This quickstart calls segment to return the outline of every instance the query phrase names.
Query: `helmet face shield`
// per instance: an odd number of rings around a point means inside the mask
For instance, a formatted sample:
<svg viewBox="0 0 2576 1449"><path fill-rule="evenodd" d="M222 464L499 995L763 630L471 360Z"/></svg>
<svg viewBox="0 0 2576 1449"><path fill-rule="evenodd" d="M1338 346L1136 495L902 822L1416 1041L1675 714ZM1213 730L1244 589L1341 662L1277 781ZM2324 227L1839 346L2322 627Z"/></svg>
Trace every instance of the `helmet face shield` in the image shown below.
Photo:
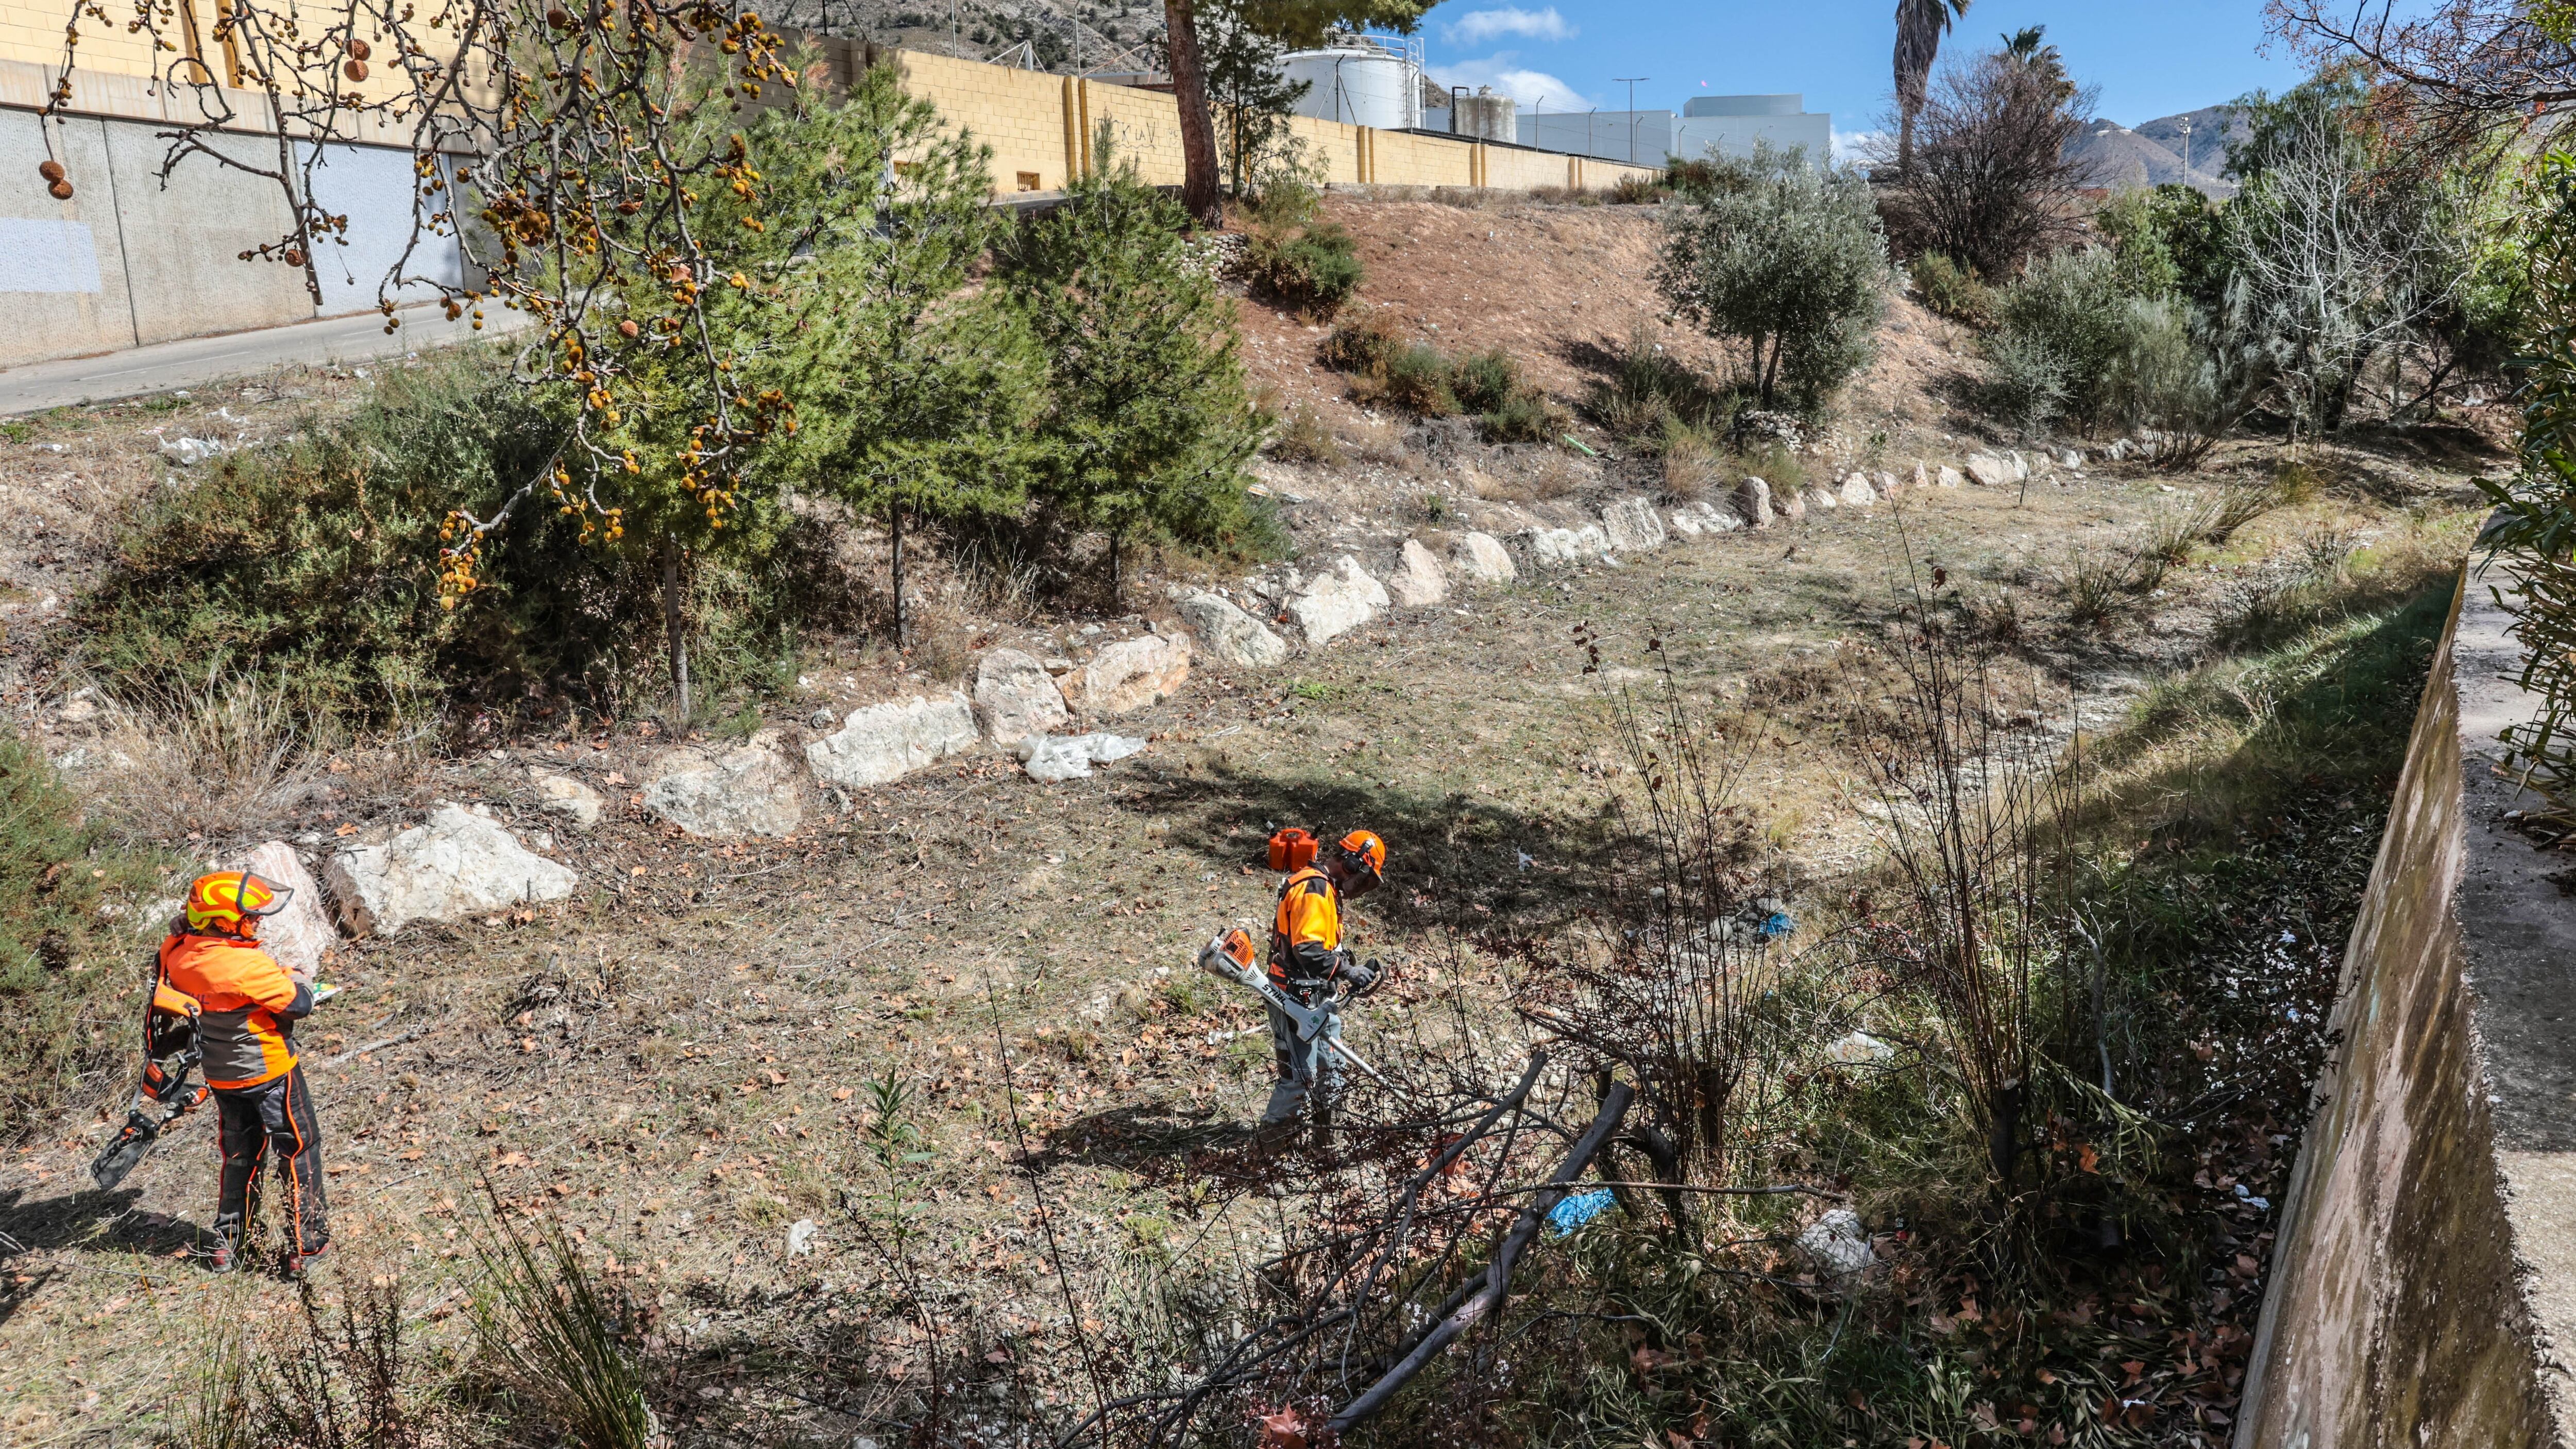
<svg viewBox="0 0 2576 1449"><path fill-rule="evenodd" d="M191 932L238 937L245 940L255 938L259 920L283 910L294 891L245 870L208 874L195 880L185 903L184 915Z"/></svg>

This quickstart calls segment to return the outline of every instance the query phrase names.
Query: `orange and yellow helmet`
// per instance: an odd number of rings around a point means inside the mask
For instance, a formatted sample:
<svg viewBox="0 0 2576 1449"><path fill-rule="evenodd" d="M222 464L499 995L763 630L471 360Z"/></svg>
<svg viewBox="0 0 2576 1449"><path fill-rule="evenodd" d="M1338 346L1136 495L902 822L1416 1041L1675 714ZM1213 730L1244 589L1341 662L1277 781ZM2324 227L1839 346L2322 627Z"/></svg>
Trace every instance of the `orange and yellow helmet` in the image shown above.
<svg viewBox="0 0 2576 1449"><path fill-rule="evenodd" d="M1345 866L1361 878L1351 894L1361 894L1381 883L1387 851L1383 840L1373 832L1363 829L1351 831L1337 842L1337 850Z"/></svg>
<svg viewBox="0 0 2576 1449"><path fill-rule="evenodd" d="M183 911L191 933L230 936L246 940L255 938L259 920L284 908L293 891L245 870L204 874L193 883Z"/></svg>

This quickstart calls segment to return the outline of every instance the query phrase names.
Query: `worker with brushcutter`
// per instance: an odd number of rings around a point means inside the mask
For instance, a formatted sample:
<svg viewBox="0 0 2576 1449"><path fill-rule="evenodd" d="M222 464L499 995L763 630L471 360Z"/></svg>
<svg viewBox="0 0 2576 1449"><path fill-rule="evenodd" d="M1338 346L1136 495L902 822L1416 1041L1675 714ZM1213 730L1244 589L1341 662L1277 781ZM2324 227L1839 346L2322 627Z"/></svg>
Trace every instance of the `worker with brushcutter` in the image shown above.
<svg viewBox="0 0 2576 1449"><path fill-rule="evenodd" d="M246 870L202 875L193 884L182 916L159 950L160 986L194 1003L201 1068L218 1110L221 1160L213 1265L218 1273L236 1269L257 1219L261 1177L268 1158L274 1156L285 1202L283 1270L295 1278L329 1243L319 1128L291 1031L315 1006L315 987L296 978L257 942L261 920L283 909L292 892Z"/></svg>
<svg viewBox="0 0 2576 1449"><path fill-rule="evenodd" d="M1381 885L1387 852L1382 838L1368 830L1353 830L1327 849L1304 830L1290 829L1273 836L1272 864L1290 869L1275 910L1268 962L1269 984L1301 1010L1293 1015L1278 1002L1265 1000L1278 1078L1261 1123L1268 1128L1296 1120L1312 1098L1319 1133L1329 1134L1339 1091L1341 1048L1337 987L1347 987L1351 997L1364 996L1376 988L1384 973L1378 961L1357 962L1342 945L1344 901L1363 896Z"/></svg>

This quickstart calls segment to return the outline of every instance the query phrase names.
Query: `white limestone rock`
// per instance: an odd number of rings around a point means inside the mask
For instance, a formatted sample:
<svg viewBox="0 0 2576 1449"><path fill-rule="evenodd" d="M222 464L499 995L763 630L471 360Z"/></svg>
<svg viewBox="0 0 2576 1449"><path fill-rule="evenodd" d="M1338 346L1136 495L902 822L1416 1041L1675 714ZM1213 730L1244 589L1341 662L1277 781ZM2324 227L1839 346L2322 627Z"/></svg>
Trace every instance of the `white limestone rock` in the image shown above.
<svg viewBox="0 0 2576 1449"><path fill-rule="evenodd" d="M1265 624L1217 594L1202 591L1183 598L1177 605L1181 617L1196 636L1200 646L1222 663L1243 668L1270 668L1284 661L1289 655L1289 645Z"/></svg>
<svg viewBox="0 0 2576 1449"><path fill-rule="evenodd" d="M260 945L298 981L310 984L325 959L340 942L325 908L323 892L291 845L281 841L268 841L242 855L223 862L222 868L248 871L289 892L281 910L263 919L257 931Z"/></svg>
<svg viewBox="0 0 2576 1449"><path fill-rule="evenodd" d="M1650 500L1642 497L1631 497L1614 502L1604 509L1601 516L1603 530L1609 550L1626 553L1648 553L1660 548L1668 541L1664 524Z"/></svg>
<svg viewBox="0 0 2576 1449"><path fill-rule="evenodd" d="M933 764L943 758L971 750L980 743L971 703L965 693L953 691L938 698L919 697L861 708L847 715L840 730L805 746L811 773L823 784L851 788L883 784Z"/></svg>
<svg viewBox="0 0 2576 1449"><path fill-rule="evenodd" d="M2004 458L1989 454L1978 454L1967 460L1966 470L1969 481L1981 487L2009 487L2018 481L2011 463Z"/></svg>
<svg viewBox="0 0 2576 1449"><path fill-rule="evenodd" d="M1823 488L1809 489L1803 496L1804 501L1811 511L1822 512L1830 512L1840 508L1840 499L1833 491Z"/></svg>
<svg viewBox="0 0 2576 1449"><path fill-rule="evenodd" d="M585 830L594 827L601 817L606 801L599 791L571 775L530 767L527 773L539 807L547 813L565 817L578 827Z"/></svg>
<svg viewBox="0 0 2576 1449"><path fill-rule="evenodd" d="M1938 471L1937 486L1947 489L1953 489L1963 486L1965 480L1958 469L1945 464Z"/></svg>
<svg viewBox="0 0 2576 1449"><path fill-rule="evenodd" d="M1386 578L1385 587L1394 605L1409 608L1434 606L1446 601L1449 581L1440 562L1420 541L1408 539L1402 548L1397 568Z"/></svg>
<svg viewBox="0 0 2576 1449"><path fill-rule="evenodd" d="M1518 572L1509 552L1499 540L1486 533L1470 531L1451 545L1449 563L1460 575L1480 583L1508 583L1516 580Z"/></svg>
<svg viewBox="0 0 2576 1449"><path fill-rule="evenodd" d="M642 788L644 806L651 814L700 839L733 839L755 836L774 838L793 834L803 818L802 792L793 764L774 748L775 735L719 753L695 747L680 747L661 754L648 765Z"/></svg>
<svg viewBox="0 0 2576 1449"><path fill-rule="evenodd" d="M1304 581L1286 603L1286 610L1310 647L1317 647L1370 622L1392 602L1384 587L1364 570L1355 558L1342 554L1330 568Z"/></svg>
<svg viewBox="0 0 2576 1449"><path fill-rule="evenodd" d="M1864 509L1873 506L1879 499L1866 474L1855 471L1843 480L1838 501L1844 505Z"/></svg>
<svg viewBox="0 0 2576 1449"><path fill-rule="evenodd" d="M1001 648L988 651L979 662L973 694L974 712L985 734L997 745L1006 748L1025 738L1046 733L1065 724L1071 717L1062 691L1041 660L1020 650Z"/></svg>
<svg viewBox="0 0 2576 1449"><path fill-rule="evenodd" d="M1063 680L1063 699L1077 712L1088 717L1111 717L1141 710L1177 692L1188 678L1192 653L1188 635L1153 634L1108 645Z"/></svg>
<svg viewBox="0 0 2576 1449"><path fill-rule="evenodd" d="M1882 470L1873 475L1871 480L1876 491L1881 498L1893 498L1902 488L1903 484L1898 475L1890 471Z"/></svg>
<svg viewBox="0 0 2576 1449"><path fill-rule="evenodd" d="M521 904L563 899L571 894L578 879L571 869L526 850L511 833L489 817L486 807L467 808L451 803L439 805L426 824L401 832L386 844L343 850L334 856L326 873L342 927L354 936L390 935L412 921L458 921Z"/></svg>
<svg viewBox="0 0 2576 1449"><path fill-rule="evenodd" d="M1758 477L1747 477L1738 485L1734 500L1737 513L1749 526L1757 529L1769 526L1775 520L1770 490L1766 481Z"/></svg>

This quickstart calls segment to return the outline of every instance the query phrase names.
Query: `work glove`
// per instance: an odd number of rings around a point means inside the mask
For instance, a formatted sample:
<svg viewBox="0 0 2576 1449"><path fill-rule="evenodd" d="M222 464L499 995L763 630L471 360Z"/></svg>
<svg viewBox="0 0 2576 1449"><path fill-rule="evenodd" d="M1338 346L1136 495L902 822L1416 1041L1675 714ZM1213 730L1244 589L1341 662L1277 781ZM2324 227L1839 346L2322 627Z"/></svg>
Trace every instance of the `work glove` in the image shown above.
<svg viewBox="0 0 2576 1449"><path fill-rule="evenodd" d="M1384 969L1378 960L1372 958L1364 963L1353 962L1346 959L1341 968L1340 974L1350 987L1353 997L1363 997L1371 993L1380 983L1384 975Z"/></svg>

